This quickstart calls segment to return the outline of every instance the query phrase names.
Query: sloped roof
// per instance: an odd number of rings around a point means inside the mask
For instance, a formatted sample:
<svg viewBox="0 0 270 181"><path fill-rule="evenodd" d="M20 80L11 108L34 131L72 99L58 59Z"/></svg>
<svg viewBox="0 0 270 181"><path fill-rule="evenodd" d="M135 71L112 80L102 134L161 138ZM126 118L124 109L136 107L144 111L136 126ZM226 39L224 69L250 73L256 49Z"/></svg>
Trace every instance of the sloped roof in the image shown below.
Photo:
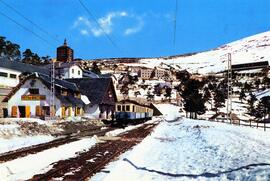
<svg viewBox="0 0 270 181"><path fill-rule="evenodd" d="M34 65L28 64L23 63L19 61L12 61L7 59L9 58L0 58L0 67L1 67L17 71L22 72L22 73L25 72L29 73L36 72L44 74L50 74L50 70L49 69Z"/></svg>
<svg viewBox="0 0 270 181"><path fill-rule="evenodd" d="M26 81L32 78L36 78L41 80L49 89L51 85L51 81L49 76L43 74L33 73L24 79L15 87L10 92L4 99L3 102L7 102L20 88ZM56 91L55 95L61 102L63 104L67 106L75 105L78 106L83 106L84 104L82 100L74 97L72 96L64 96L57 92ZM55 83L56 89L59 88L63 88L77 92L79 92L79 90L75 83L73 83L63 80L55 79Z"/></svg>
<svg viewBox="0 0 270 181"><path fill-rule="evenodd" d="M79 91L79 90L76 84L65 80L55 79L55 86L57 86L63 88L69 89L75 91ZM45 81L49 84L51 84L51 77L50 77L47 75L41 74L37 74L37 76L41 78L41 79Z"/></svg>
<svg viewBox="0 0 270 181"><path fill-rule="evenodd" d="M103 99L107 92L107 91L111 85L113 87L111 78L77 78L73 79L65 79L67 80L76 83L79 89L82 94L87 96L91 103L92 104L101 104L103 101ZM116 97L115 91L113 92L114 96Z"/></svg>

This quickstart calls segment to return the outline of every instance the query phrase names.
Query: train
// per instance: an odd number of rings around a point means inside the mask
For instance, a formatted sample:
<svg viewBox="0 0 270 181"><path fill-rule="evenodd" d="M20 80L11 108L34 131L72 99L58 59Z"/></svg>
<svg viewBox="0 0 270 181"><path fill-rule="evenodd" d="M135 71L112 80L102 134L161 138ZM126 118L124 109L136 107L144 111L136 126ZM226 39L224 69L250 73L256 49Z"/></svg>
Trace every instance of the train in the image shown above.
<svg viewBox="0 0 270 181"><path fill-rule="evenodd" d="M141 104L135 101L131 100L123 100L121 101L116 103L115 112L115 121L123 123L138 123L146 120L150 120L153 116L153 108L145 104Z"/></svg>

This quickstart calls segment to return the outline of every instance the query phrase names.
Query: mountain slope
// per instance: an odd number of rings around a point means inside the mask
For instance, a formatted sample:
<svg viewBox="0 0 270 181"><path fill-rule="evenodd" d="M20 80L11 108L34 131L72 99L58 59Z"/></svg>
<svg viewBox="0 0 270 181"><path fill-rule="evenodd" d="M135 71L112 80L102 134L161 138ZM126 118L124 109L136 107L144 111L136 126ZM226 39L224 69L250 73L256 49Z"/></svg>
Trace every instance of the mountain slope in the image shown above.
<svg viewBox="0 0 270 181"><path fill-rule="evenodd" d="M182 69L186 69L193 73L213 73L225 70L227 66L228 53L231 53L232 57L232 64L238 64L251 62L266 61L270 61L270 31L262 33L256 35L239 40L228 44L224 45L212 50L191 55L184 56L178 55L180 56L166 57L147 59L141 59L140 62L149 66L159 66L162 62L168 64L173 65L177 67Z"/></svg>

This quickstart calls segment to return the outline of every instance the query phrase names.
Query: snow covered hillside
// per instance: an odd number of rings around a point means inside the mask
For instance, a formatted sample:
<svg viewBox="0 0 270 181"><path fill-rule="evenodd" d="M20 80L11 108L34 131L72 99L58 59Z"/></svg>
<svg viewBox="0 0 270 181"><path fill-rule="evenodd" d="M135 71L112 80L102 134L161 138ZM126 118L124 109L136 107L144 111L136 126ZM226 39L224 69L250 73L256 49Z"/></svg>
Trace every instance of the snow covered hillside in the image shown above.
<svg viewBox="0 0 270 181"><path fill-rule="evenodd" d="M264 61L270 61L270 31L262 33L246 38L224 45L212 50L191 55L183 56L163 57L159 58L145 59L139 61L149 67L159 66L162 62L168 64L172 65L174 64L176 68L186 69L193 73L213 73L221 71L226 69L227 63L227 54L230 53L232 54L232 64L236 64L253 62Z"/></svg>
<svg viewBox="0 0 270 181"><path fill-rule="evenodd" d="M269 151L270 147L269 132L265 132L252 128L231 125L205 121L187 119L183 118L175 122L163 122L155 129L153 133L136 146L130 151L122 155L119 160L111 163L105 169L106 171L96 174L91 180L156 180L188 180L192 179L199 180L270 180L270 158Z"/></svg>

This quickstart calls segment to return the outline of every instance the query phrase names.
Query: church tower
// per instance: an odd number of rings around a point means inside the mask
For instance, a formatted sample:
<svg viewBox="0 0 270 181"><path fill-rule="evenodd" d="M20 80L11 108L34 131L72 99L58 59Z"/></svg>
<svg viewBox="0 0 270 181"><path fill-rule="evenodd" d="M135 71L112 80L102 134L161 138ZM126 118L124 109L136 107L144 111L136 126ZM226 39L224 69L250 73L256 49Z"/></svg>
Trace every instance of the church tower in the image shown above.
<svg viewBox="0 0 270 181"><path fill-rule="evenodd" d="M57 48L57 61L62 62L72 62L73 60L73 49L71 49L68 45L67 47L67 42L65 38L64 42L65 43L61 46Z"/></svg>

